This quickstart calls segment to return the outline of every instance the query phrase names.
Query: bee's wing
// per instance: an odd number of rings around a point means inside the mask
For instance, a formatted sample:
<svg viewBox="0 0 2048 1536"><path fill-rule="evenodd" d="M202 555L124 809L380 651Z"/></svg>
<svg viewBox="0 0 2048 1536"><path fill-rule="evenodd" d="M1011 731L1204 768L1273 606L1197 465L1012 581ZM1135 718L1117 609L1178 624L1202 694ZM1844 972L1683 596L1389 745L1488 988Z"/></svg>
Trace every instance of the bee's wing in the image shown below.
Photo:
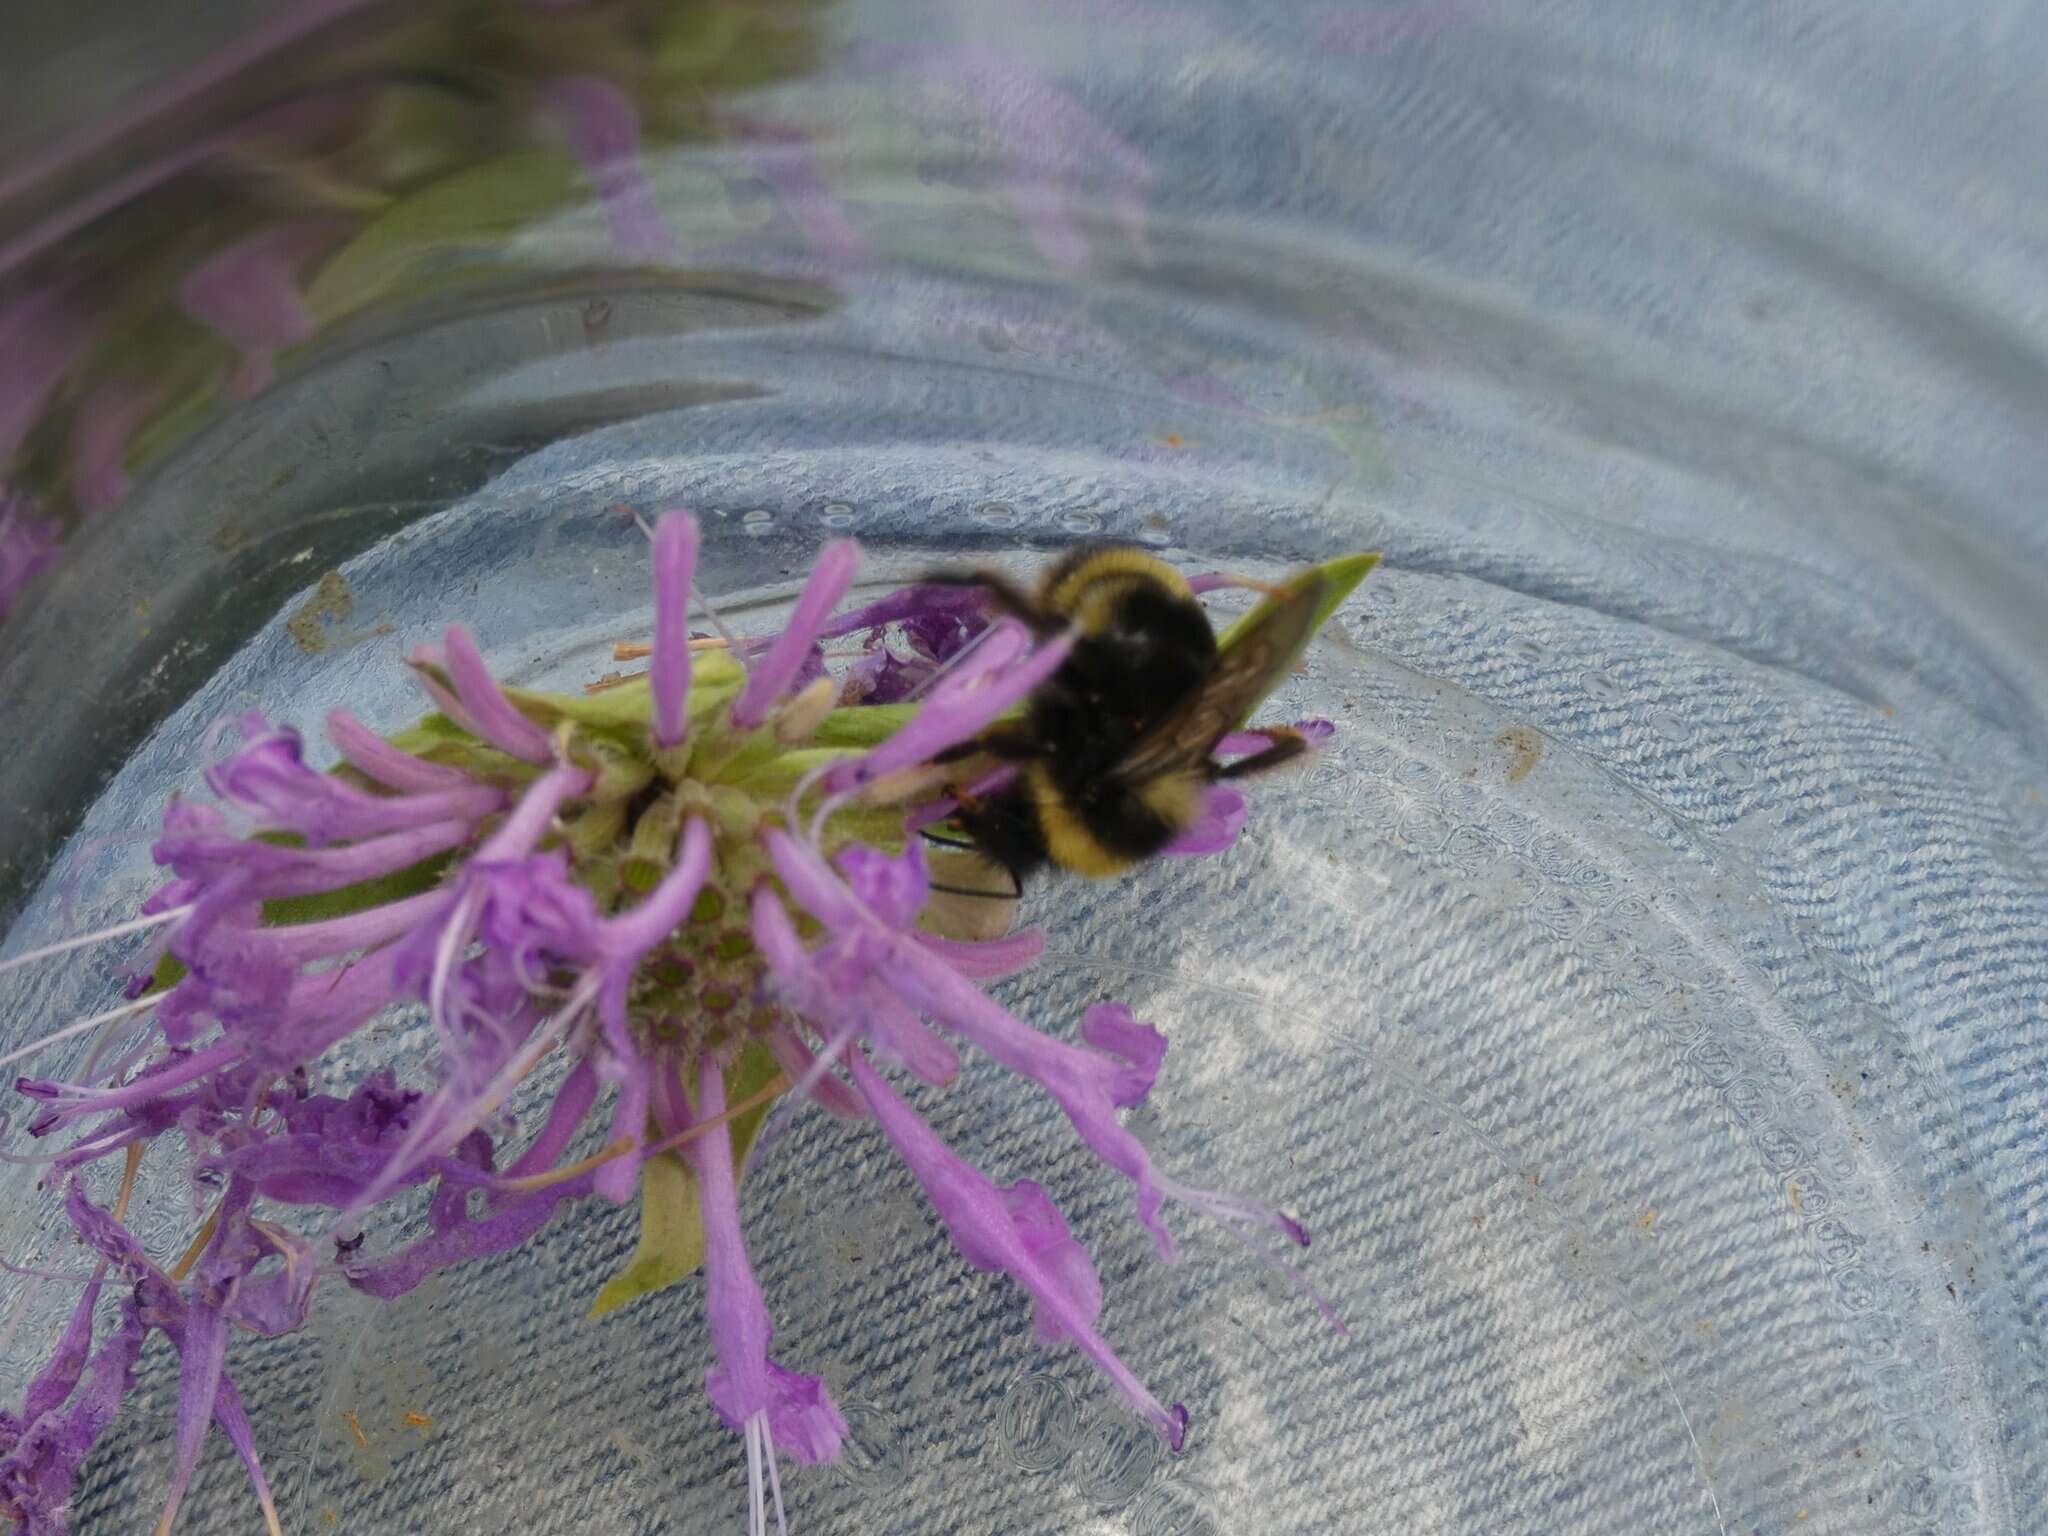
<svg viewBox="0 0 2048 1536"><path fill-rule="evenodd" d="M1120 779L1139 782L1155 776L1206 764L1218 742L1236 727L1281 680L1308 639L1324 589L1322 578L1311 570L1294 579L1279 595L1268 600L1224 651L1200 690L1146 734L1113 770Z"/></svg>

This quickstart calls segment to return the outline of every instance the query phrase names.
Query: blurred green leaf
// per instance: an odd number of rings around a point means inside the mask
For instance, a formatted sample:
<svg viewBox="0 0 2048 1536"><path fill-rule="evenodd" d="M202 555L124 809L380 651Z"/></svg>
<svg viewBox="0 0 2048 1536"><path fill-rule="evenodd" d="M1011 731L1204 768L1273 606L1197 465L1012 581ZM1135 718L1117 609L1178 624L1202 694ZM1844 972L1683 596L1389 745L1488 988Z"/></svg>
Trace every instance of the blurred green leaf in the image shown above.
<svg viewBox="0 0 2048 1536"><path fill-rule="evenodd" d="M1301 644L1274 670L1275 679L1283 676L1294 664L1315 635L1381 559L1379 552L1363 552L1341 556L1297 573L1281 585L1290 595L1311 582L1322 582L1323 592ZM1225 629L1218 639L1219 652L1226 650L1264 621L1278 600L1268 597ZM1253 712L1248 708L1238 725Z"/></svg>

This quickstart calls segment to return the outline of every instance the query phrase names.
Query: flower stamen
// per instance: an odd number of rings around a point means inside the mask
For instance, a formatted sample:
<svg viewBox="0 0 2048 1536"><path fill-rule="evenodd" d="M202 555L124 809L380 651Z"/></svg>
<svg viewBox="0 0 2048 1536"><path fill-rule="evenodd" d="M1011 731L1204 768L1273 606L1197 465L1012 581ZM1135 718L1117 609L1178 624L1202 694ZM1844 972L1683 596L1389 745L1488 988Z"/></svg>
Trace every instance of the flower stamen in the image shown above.
<svg viewBox="0 0 2048 1536"><path fill-rule="evenodd" d="M0 1068L35 1055L48 1046L107 1024L156 1007L161 1000L158 996L149 995L118 1006L69 1025L17 1050L0 1057Z"/></svg>
<svg viewBox="0 0 2048 1536"><path fill-rule="evenodd" d="M196 903L187 903L163 911L66 940L59 941L29 950L0 962L0 974L39 960L101 943L108 940L174 922L190 914Z"/></svg>

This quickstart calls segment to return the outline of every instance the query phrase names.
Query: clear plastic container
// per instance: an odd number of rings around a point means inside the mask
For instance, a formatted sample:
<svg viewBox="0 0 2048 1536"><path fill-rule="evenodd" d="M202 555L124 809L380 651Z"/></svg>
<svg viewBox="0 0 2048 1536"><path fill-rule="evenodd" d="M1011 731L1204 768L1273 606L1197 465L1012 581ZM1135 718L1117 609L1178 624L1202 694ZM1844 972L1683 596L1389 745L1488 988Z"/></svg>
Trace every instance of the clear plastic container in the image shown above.
<svg viewBox="0 0 2048 1536"><path fill-rule="evenodd" d="M1117 1181L1076 1148L1056 1108L980 1066L922 1107L982 1167L1043 1180L1101 1266L1107 1333L1195 1422L1176 1458L1070 1355L1037 1348L1016 1289L968 1269L871 1132L809 1114L766 1147L742 1199L781 1348L832 1383L856 1441L843 1464L786 1478L796 1532L2023 1535L2044 1528L2048 898L2048 167L2041 8L1893 5L1085 4L645 3L146 10L40 15L0 130L0 453L17 500L0 549L0 905L11 953L130 916L155 880L146 845L165 793L195 786L214 722L249 706L306 729L337 704L393 729L419 709L401 652L460 619L515 681L580 685L648 627L645 541L618 508L696 507L706 527L702 584L743 627L786 600L821 541L856 534L872 590L947 557L1029 564L1083 536L1140 540L1190 568L1267 574L1358 547L1386 555L1273 707L1337 725L1311 769L1263 783L1233 855L1032 892L1050 954L1002 995L1037 1019L1115 994L1171 1034L1168 1066L1139 1123L1164 1166L1295 1210L1347 1337L1215 1232L1183 1222L1181 1262L1158 1265ZM700 1390L708 1353L694 1281L595 1323L583 1311L633 1243L631 1213L588 1204L526 1248L386 1306L324 1280L307 1333L231 1352L291 1532L738 1531L745 1461ZM159 1346L83 1478L75 1530L143 1529L169 1473L175 1362ZM108 1005L120 945L0 975L9 1043ZM56 1340L72 1290L10 1275L0 1289L9 1402ZM76 1269L64 1221L23 1165L0 1206L0 1257ZM216 1440L179 1529L250 1530L242 1472ZM191 1227L181 1169L146 1165L137 1230L173 1253ZM414 1063L428 1037L398 1023L372 1047Z"/></svg>

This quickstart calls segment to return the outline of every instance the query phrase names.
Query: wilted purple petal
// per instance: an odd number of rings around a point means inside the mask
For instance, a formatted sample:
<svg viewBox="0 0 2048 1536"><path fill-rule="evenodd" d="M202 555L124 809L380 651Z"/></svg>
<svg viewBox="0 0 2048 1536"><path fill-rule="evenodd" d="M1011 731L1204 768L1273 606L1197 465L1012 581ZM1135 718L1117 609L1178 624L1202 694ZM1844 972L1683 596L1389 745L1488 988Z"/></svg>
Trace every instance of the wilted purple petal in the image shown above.
<svg viewBox="0 0 2048 1536"><path fill-rule="evenodd" d="M1041 1340L1071 1339L1140 1412L1179 1449L1185 1434L1185 1411L1162 1406L1094 1328L1101 1304L1100 1286L1085 1252L1067 1235L1064 1223L1036 1185L1020 1184L1001 1191L986 1176L950 1151L855 1049L845 1060L854 1082L894 1148L920 1182L964 1257L976 1268L1008 1272L1034 1298L1036 1329Z"/></svg>
<svg viewBox="0 0 2048 1536"><path fill-rule="evenodd" d="M255 1450L254 1435L238 1390L232 1380L223 1376L220 1382L215 1405L215 1417L240 1459L266 1517L266 1527L275 1532L279 1527L273 1496Z"/></svg>
<svg viewBox="0 0 2048 1536"><path fill-rule="evenodd" d="M196 1305L184 1307L183 1328L174 1335L181 1361L177 1406L173 1477L159 1529L168 1530L197 1467L223 1381L226 1341L226 1322L222 1313L211 1307Z"/></svg>
<svg viewBox="0 0 2048 1536"><path fill-rule="evenodd" d="M329 713L326 720L328 739L343 758L373 780L402 792L427 792L464 787L474 782L461 770L447 765L433 763L390 745L347 711L337 709Z"/></svg>
<svg viewBox="0 0 2048 1536"><path fill-rule="evenodd" d="M899 703L906 701L934 675L936 669L928 663L918 662L907 663L886 647L878 646L842 673L840 699L842 705Z"/></svg>
<svg viewBox="0 0 2048 1536"><path fill-rule="evenodd" d="M688 617L699 535L698 525L688 513L674 510L664 515L656 528L652 553L655 608L654 636L650 661L650 687L655 714L655 737L658 744L668 748L681 742L687 725L686 710L691 673Z"/></svg>
<svg viewBox="0 0 2048 1536"><path fill-rule="evenodd" d="M719 1132L688 1142L686 1154L697 1175L705 1239L706 1313L718 1364L706 1373L706 1391L727 1428L741 1432L752 1419L765 1418L775 1443L790 1450L801 1462L816 1463L834 1458L848 1429L820 1379L787 1370L768 1358L774 1327L745 1251L736 1199L736 1181L729 1133ZM716 1116L725 1110L723 1074L709 1058L701 1064L697 1110L702 1119Z"/></svg>
<svg viewBox="0 0 2048 1536"><path fill-rule="evenodd" d="M537 778L526 790L514 810L478 849L475 858L485 862L518 859L530 853L545 835L556 812L565 801L587 791L591 782L590 771L564 763Z"/></svg>
<svg viewBox="0 0 2048 1536"><path fill-rule="evenodd" d="M428 923L452 899L445 891L437 889L377 905L347 916L304 923L268 926L248 936L283 964L295 968L317 960L383 944Z"/></svg>
<svg viewBox="0 0 2048 1536"><path fill-rule="evenodd" d="M827 787L835 793L875 781L887 774L925 762L938 753L976 735L1006 710L1022 701L1064 662L1073 642L1072 633L1064 633L1040 645L1012 666L1001 666L1000 638L1010 632L1022 637L1021 626L1007 623L997 626L989 643L968 662L938 682L916 715L887 740L862 757L836 764L826 777ZM987 658L997 664L976 666Z"/></svg>
<svg viewBox="0 0 2048 1536"><path fill-rule="evenodd" d="M104 510L127 498L132 483L125 467L125 457L135 433L161 398L161 391L130 379L118 378L93 388L76 408L71 434L72 493L82 510L90 513Z"/></svg>
<svg viewBox="0 0 2048 1536"><path fill-rule="evenodd" d="M858 940L869 963L885 970L887 982L905 1000L1010 1069L1041 1084L1059 1102L1080 1136L1099 1156L1133 1180L1139 1216L1164 1257L1172 1258L1172 1240L1160 1216L1162 1194L1145 1148L1118 1120L1115 1107L1130 1094L1132 1065L1045 1036L1005 1011L929 948L880 924L812 851L780 829L769 828L762 837L776 872L794 898L829 926Z"/></svg>
<svg viewBox="0 0 2048 1536"><path fill-rule="evenodd" d="M834 618L818 631L818 639L829 639L898 623L927 645L927 654L941 661L987 627L986 598L977 587L950 584L912 584Z"/></svg>
<svg viewBox="0 0 2048 1536"><path fill-rule="evenodd" d="M685 827L674 867L639 905L602 925L595 943L599 956L599 1010L611 1058L600 1065L600 1073L617 1078L619 1091L611 1139L628 1139L637 1147L644 1136L649 1107L648 1080L651 1070L634 1040L625 1015L625 994L643 956L666 938L685 920L709 872L711 853L710 829L702 817L692 817ZM599 1168L595 1188L605 1198L621 1202L630 1198L637 1183L637 1163L621 1157Z"/></svg>
<svg viewBox="0 0 2048 1536"><path fill-rule="evenodd" d="M859 547L853 539L834 540L822 550L787 623L762 659L755 663L730 715L734 727L744 730L758 726L795 679L828 616L848 590L858 567Z"/></svg>
<svg viewBox="0 0 2048 1536"><path fill-rule="evenodd" d="M1205 855L1221 851L1233 845L1248 820L1248 805L1242 793L1227 784L1212 784L1206 787L1202 808L1198 818L1161 851L1168 856Z"/></svg>
<svg viewBox="0 0 2048 1536"><path fill-rule="evenodd" d="M629 261L660 261L674 254L674 238L657 207L641 156L638 113L632 102L612 82L593 76L565 76L546 83L539 94L542 105L562 120L573 153L598 191L616 251Z"/></svg>
<svg viewBox="0 0 2048 1536"><path fill-rule="evenodd" d="M608 968L629 974L648 950L672 933L687 916L710 870L711 832L703 817L692 816L684 827L674 865L657 886L642 902L604 924L597 941Z"/></svg>
<svg viewBox="0 0 2048 1536"><path fill-rule="evenodd" d="M4 619L25 587L58 559L59 547L56 523L34 518L31 513L32 504L26 496L0 489L0 619Z"/></svg>
<svg viewBox="0 0 2048 1536"><path fill-rule="evenodd" d="M63 1536L68 1529L67 1507L77 1472L133 1385L133 1369L147 1331L133 1299L122 1302L122 1322L92 1359L84 1384L63 1412L51 1411L26 1424L19 1440L0 1454L0 1511L20 1521L24 1536Z"/></svg>
<svg viewBox="0 0 2048 1536"><path fill-rule="evenodd" d="M92 1314L101 1293L102 1277L97 1272L84 1290L69 1323L50 1360L31 1383L25 1396L22 1423L31 1425L44 1414L61 1406L71 1395L89 1358L92 1345Z"/></svg>
<svg viewBox="0 0 2048 1536"><path fill-rule="evenodd" d="M864 1105L846 1084L831 1075L812 1076L817 1060L810 1048L786 1022L778 1022L771 1030L768 1044L779 1065L792 1084L809 1081L811 1096L830 1113L848 1118L864 1118L866 1113Z"/></svg>
<svg viewBox="0 0 2048 1536"><path fill-rule="evenodd" d="M1000 1191L1017 1238L1070 1304L1070 1308L1056 1310L1042 1305L1035 1309L1035 1335L1040 1345L1053 1346L1075 1338L1072 1319L1077 1315L1093 1325L1099 1317L1102 1301L1101 1283L1087 1251L1073 1238L1056 1206L1041 1186L1031 1180L1018 1180Z"/></svg>
<svg viewBox="0 0 2048 1536"><path fill-rule="evenodd" d="M616 1040L611 1041L612 1049L599 1067L599 1077L612 1077L618 1085L609 1142L627 1141L636 1149L644 1144L651 1102L651 1062L630 1044L622 1054ZM593 1184L595 1193L617 1205L631 1200L638 1186L638 1163L632 1156L614 1158L596 1169Z"/></svg>
<svg viewBox="0 0 2048 1536"><path fill-rule="evenodd" d="M386 1300L409 1292L435 1272L461 1262L505 1251L527 1241L545 1225L556 1206L565 1200L587 1197L592 1191L593 1174L587 1173L494 1204L484 1216L425 1238L385 1260L351 1260L341 1266L352 1287Z"/></svg>
<svg viewBox="0 0 2048 1536"><path fill-rule="evenodd" d="M129 1108L165 1094L173 1088L204 1078L238 1061L243 1049L232 1041L223 1041L202 1051L168 1058L162 1066L119 1088L79 1090L66 1083L20 1077L15 1080L16 1092L58 1105L57 1114L64 1119L82 1113L104 1113ZM38 1122L30 1124L31 1134L39 1134Z"/></svg>
<svg viewBox="0 0 2048 1536"><path fill-rule="evenodd" d="M957 1076L960 1064L957 1051L927 1025L896 996L871 981L864 986L854 1007L854 1015L862 1020L860 1031L883 1059L899 1064L923 1081L934 1086L946 1086Z"/></svg>

